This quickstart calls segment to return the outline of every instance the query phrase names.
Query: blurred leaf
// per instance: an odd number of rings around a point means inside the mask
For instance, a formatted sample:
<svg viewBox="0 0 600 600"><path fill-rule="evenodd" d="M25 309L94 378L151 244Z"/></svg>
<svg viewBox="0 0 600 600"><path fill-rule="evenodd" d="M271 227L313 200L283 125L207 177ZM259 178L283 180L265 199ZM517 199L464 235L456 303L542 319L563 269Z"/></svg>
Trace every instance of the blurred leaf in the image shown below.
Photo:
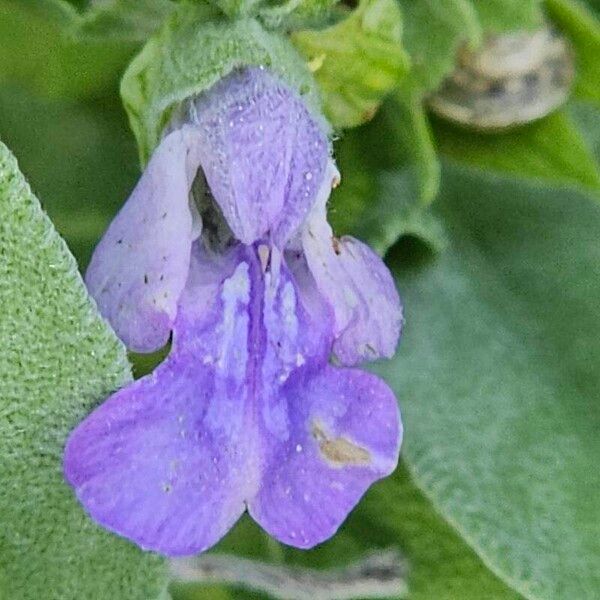
<svg viewBox="0 0 600 600"><path fill-rule="evenodd" d="M475 10L469 0L400 0L404 24L403 42L411 61L411 70L401 83L399 91L395 94L398 130L404 139L404 146L411 155L411 162L418 175L419 184L416 194L421 204L427 204L435 198L439 185L439 167L424 109L424 95L437 87L454 66L456 53L461 43L468 43L474 46L481 42L482 36L481 28Z"/></svg>
<svg viewBox="0 0 600 600"><path fill-rule="evenodd" d="M68 34L77 21L77 14L72 6L60 0L38 0L32 3L21 0L0 0L0 84L18 83L31 89L38 93L54 97L80 98L99 95L117 87L119 78L132 54L134 47L131 43L108 41L86 41L72 39Z"/></svg>
<svg viewBox="0 0 600 600"><path fill-rule="evenodd" d="M0 144L0 304L0 334L4 348L0 356L0 454L2 458L2 484L0 491L0 577L6 597L33 600L44 598L78 599L131 598L147 599L158 596L165 584L164 566L159 558L142 552L127 542L99 528L86 516L62 477L62 449L69 431L108 393L129 379L129 369L123 347L99 316L88 296L73 259L64 243L56 233L18 170L16 161L4 145Z"/></svg>
<svg viewBox="0 0 600 600"><path fill-rule="evenodd" d="M330 210L330 217L337 234L351 233L364 240L382 255L402 235L416 235L438 251L444 246L444 234L440 224L423 205L423 158L414 154L419 151L413 140L412 130L406 127L396 103L387 101L372 122L359 128L347 131L335 147L337 161L342 175L341 184L333 193ZM433 162L431 177L435 178L437 163ZM428 186L435 189L438 181L434 180Z"/></svg>
<svg viewBox="0 0 600 600"><path fill-rule="evenodd" d="M413 162L419 173L421 203L426 204L432 201L437 192L439 184L439 167L423 107L426 96L437 88L454 67L459 46L466 44L475 48L481 43L486 33L536 27L542 23L541 0L400 0L405 26L403 41L411 60L412 68L408 76L404 79L396 96L399 106L400 125L413 142L407 147L412 148Z"/></svg>
<svg viewBox="0 0 600 600"><path fill-rule="evenodd" d="M260 20L269 28L283 28L288 31L308 27L321 27L329 21L333 14L333 9L341 0L281 0L278 2L267 2L260 11L259 16Z"/></svg>
<svg viewBox="0 0 600 600"><path fill-rule="evenodd" d="M417 196L420 205L429 205L436 196L439 188L440 176L440 167L430 125L420 95L413 90L408 89L400 91L394 99L393 108L395 115L396 130L402 145L415 169L418 182Z"/></svg>
<svg viewBox="0 0 600 600"><path fill-rule="evenodd" d="M291 85L303 93L307 102L316 110L318 105L316 90L309 73L300 57L286 38L276 33L268 32L254 19L241 19L231 22L217 15L214 10L205 5L182 4L161 29L147 44L130 65L123 79L121 89L122 97L138 142L142 162L146 161L157 142L161 131L170 117L173 108L184 100L207 89L235 68L247 65L266 65L278 73Z"/></svg>
<svg viewBox="0 0 600 600"><path fill-rule="evenodd" d="M416 89L424 93L435 89L446 75L451 72L455 64L456 52L460 44L466 43L474 47L480 44L485 33L538 27L543 21L540 0L400 0L405 26L404 44L410 56L413 67L408 83Z"/></svg>
<svg viewBox="0 0 600 600"><path fill-rule="evenodd" d="M259 11L259 8L263 1L264 0L208 0L212 5L229 18L233 19L241 17L255 17ZM204 0L194 0L201 4L204 3Z"/></svg>
<svg viewBox="0 0 600 600"><path fill-rule="evenodd" d="M461 43L466 42L474 46L480 43L483 35L476 11L469 0L400 0L404 24L403 42L411 60L411 72L402 87L423 93L436 88L442 80L454 67L456 51Z"/></svg>
<svg viewBox="0 0 600 600"><path fill-rule="evenodd" d="M93 248L114 215L130 193L139 175L139 171L135 143L128 128L125 116L117 97L96 102L79 103L44 99L17 89L6 87L0 90L0 136L14 151L24 172L59 232L66 240L82 267L86 266Z"/></svg>
<svg viewBox="0 0 600 600"><path fill-rule="evenodd" d="M451 248L426 265L411 266L411 253L399 252L393 262L406 309L405 335L397 358L379 369L398 391L403 407L406 432L404 455L417 481L437 507L495 572L527 598L593 600L600 588L600 522L597 518L600 477L597 462L600 451L600 370L600 243L600 206L593 199L572 190L537 187L497 177L493 178L448 168L443 179L443 194L436 206L450 231Z"/></svg>
<svg viewBox="0 0 600 600"><path fill-rule="evenodd" d="M81 38L105 40L115 39L119 40L144 41L155 31L176 6L171 0L100 0L93 3L78 21L74 29L74 33Z"/></svg>
<svg viewBox="0 0 600 600"><path fill-rule="evenodd" d="M353 127L371 119L385 95L398 84L408 67L407 58L401 46L402 20L396 0L360 0L358 7L339 23L320 31L310 30L296 32L292 37L295 45L307 59L320 87L323 98L325 113L335 128Z"/></svg>
<svg viewBox="0 0 600 600"><path fill-rule="evenodd" d="M537 29L543 22L542 0L471 0L477 12L483 31L496 32L510 31L521 29Z"/></svg>
<svg viewBox="0 0 600 600"><path fill-rule="evenodd" d="M580 98L600 103L600 23L593 13L589 11L583 3L576 0L546 0L546 5L550 16L553 20L568 36L574 47L577 61L576 68L575 94Z"/></svg>
<svg viewBox="0 0 600 600"><path fill-rule="evenodd" d="M600 191L600 175L597 160L592 154L579 130L564 110L536 122L502 133L491 134L471 131L438 119L433 119L435 135L440 154L458 163L484 170L511 173L517 175L550 182L575 184L596 191Z"/></svg>
<svg viewBox="0 0 600 600"><path fill-rule="evenodd" d="M598 16L600 12L600 0L582 0L587 6L591 11L593 11L596 16Z"/></svg>
<svg viewBox="0 0 600 600"><path fill-rule="evenodd" d="M593 155L597 163L600 163L600 109L593 104L588 102L578 101L573 101L566 107L570 116L577 125L579 131Z"/></svg>
<svg viewBox="0 0 600 600"><path fill-rule="evenodd" d="M341 0L207 0L216 7L225 15L232 19L239 18L257 17L267 28L273 29L282 28L287 31L302 27L322 25L331 16L331 9Z"/></svg>
<svg viewBox="0 0 600 600"><path fill-rule="evenodd" d="M362 178L349 175L340 192L333 197L333 215L332 220L336 231L342 233L352 231L358 238L367 242L376 251L382 256L402 236L410 235L419 238L435 252L443 250L446 244L446 238L442 224L427 210L415 203L415 173L411 167L407 166L391 172L377 171L368 175L364 172ZM361 188L366 184L369 189L361 192Z"/></svg>
<svg viewBox="0 0 600 600"><path fill-rule="evenodd" d="M401 466L394 475L378 483L371 489L336 535L329 541L310 551L300 551L278 544L269 538L249 518L245 517L218 546L216 552L230 552L281 564L325 568L347 565L375 549L397 547L408 562L408 584L410 600L450 600L480 598L487 600L518 600L519 596L503 584L485 568L475 554L445 522L433 511L431 506L411 482L406 470ZM179 584L171 587L174 600L202 600L212 597L205 586ZM244 590L237 589L229 592L235 600L260 599L266 596ZM223 593L229 588L222 587Z"/></svg>

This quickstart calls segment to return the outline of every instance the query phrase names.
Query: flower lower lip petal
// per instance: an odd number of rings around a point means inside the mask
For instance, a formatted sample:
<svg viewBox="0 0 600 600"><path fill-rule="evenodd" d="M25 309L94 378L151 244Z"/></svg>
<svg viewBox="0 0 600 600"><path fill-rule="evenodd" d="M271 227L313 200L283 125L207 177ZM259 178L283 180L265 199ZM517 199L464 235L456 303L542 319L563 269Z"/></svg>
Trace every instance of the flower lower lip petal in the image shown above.
<svg viewBox="0 0 600 600"><path fill-rule="evenodd" d="M306 377L299 374L286 390L292 434L287 441L274 446L271 450L276 457L265 472L259 493L249 505L250 515L275 538L290 545L309 548L331 537L371 484L392 472L397 463L402 431L397 405L393 392L374 375L353 369L327 367L317 374Z"/></svg>

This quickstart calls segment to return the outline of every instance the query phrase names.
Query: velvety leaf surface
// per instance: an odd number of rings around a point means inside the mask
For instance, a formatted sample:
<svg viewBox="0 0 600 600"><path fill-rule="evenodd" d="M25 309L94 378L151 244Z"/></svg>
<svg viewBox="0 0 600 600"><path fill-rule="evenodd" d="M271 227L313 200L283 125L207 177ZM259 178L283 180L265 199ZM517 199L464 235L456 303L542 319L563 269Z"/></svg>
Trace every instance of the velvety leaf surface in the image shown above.
<svg viewBox="0 0 600 600"><path fill-rule="evenodd" d="M443 179L443 194L436 205L449 231L450 247L445 252L418 264L409 261L409 253L399 251L392 260L407 310L405 336L397 360L380 368L401 396L407 435L403 453L419 486L495 572L528 598L592 600L600 588L600 528L598 519L600 398L600 342L600 242L600 208L595 200L571 190L544 188L449 168Z"/></svg>
<svg viewBox="0 0 600 600"><path fill-rule="evenodd" d="M397 86L408 67L408 61L401 45L402 19L396 0L361 0L356 9L340 22L326 29L299 31L293 35L293 42L306 58L319 84L324 104L324 112L335 128L353 127L370 120L387 92Z"/></svg>
<svg viewBox="0 0 600 600"><path fill-rule="evenodd" d="M275 2L271 1L265 1L259 12L259 19L269 28L279 28L288 31L309 27L323 27L330 21L340 0L279 0Z"/></svg>
<svg viewBox="0 0 600 600"><path fill-rule="evenodd" d="M39 93L54 97L81 98L98 95L117 88L119 79L135 47L129 42L107 40L73 39L68 34L77 21L77 14L72 6L61 0L37 0L33 3L22 0L0 0L0 85L19 83Z"/></svg>
<svg viewBox="0 0 600 600"><path fill-rule="evenodd" d="M170 13L175 8L175 4L170 0L106 0L99 2L93 3L77 22L72 33L83 38L104 40L115 39L120 40L143 41L159 27L162 22Z"/></svg>
<svg viewBox="0 0 600 600"><path fill-rule="evenodd" d="M207 2L216 7L224 15L232 19L240 18L257 17L268 29L284 29L288 31L301 27L314 26L322 26L331 16L332 9L340 0L211 0ZM205 0L192 0L201 3Z"/></svg>
<svg viewBox="0 0 600 600"><path fill-rule="evenodd" d="M503 133L481 133L470 131L437 118L433 119L435 136L440 154L459 163L485 170L509 173L543 181L574 184L597 192L600 188L600 177L598 162L584 138L585 129L579 127L566 111L560 111L541 120ZM592 120L597 121L598 112Z"/></svg>
<svg viewBox="0 0 600 600"><path fill-rule="evenodd" d="M235 68L247 65L260 65L269 66L302 94L307 102L317 111L318 107L316 88L303 61L286 37L266 30L256 19L242 18L230 23L214 9L204 4L189 4L183 3L170 17L156 35L152 37L130 65L122 80L121 95L139 145L142 162L146 160L159 139L162 129L171 115L173 107L190 97L207 89Z"/></svg>
<svg viewBox="0 0 600 600"><path fill-rule="evenodd" d="M0 585L4 586L3 597L24 599L135 598L145 599L159 596L165 584L162 561L100 529L87 518L62 476L62 449L68 433L94 405L130 377L124 349L100 317L88 297L74 260L46 217L17 168L16 161L4 145L0 144L0 320L0 337L4 346L0 358L0 455L2 459L0 495Z"/></svg>

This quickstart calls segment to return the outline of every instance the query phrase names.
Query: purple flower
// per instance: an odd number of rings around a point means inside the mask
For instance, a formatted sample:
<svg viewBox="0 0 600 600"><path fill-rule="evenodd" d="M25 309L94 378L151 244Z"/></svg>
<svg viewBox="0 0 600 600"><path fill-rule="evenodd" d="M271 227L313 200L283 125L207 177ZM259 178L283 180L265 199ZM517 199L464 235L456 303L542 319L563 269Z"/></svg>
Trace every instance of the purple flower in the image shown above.
<svg viewBox="0 0 600 600"><path fill-rule="evenodd" d="M332 536L369 486L395 469L402 433L395 396L382 380L351 365L393 353L400 333L401 307L391 276L378 256L354 238L335 239L326 220L326 201L338 178L326 136L293 91L259 68L236 72L190 103L157 148L135 190L97 246L86 277L89 290L120 337L133 350L147 352L160 348L173 336L169 357L152 373L115 393L72 432L65 451L64 472L84 507L98 523L146 548L171 556L197 553L215 544L246 510L268 533L286 544L307 549Z"/></svg>

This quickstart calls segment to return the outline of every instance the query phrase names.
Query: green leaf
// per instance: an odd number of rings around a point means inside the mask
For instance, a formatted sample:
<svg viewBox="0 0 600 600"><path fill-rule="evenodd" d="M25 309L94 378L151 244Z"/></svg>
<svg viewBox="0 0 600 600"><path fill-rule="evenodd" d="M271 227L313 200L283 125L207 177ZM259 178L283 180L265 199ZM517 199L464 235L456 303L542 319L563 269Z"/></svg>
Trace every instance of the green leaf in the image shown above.
<svg viewBox="0 0 600 600"><path fill-rule="evenodd" d="M411 68L394 97L397 104L398 128L419 178L419 189L418 194L421 204L428 204L436 197L439 186L439 166L424 108L425 94L439 86L445 76L454 68L456 53L461 43L467 43L474 47L482 41L482 30L476 12L469 0L400 0L404 24L403 43L410 56Z"/></svg>
<svg viewBox="0 0 600 600"><path fill-rule="evenodd" d="M450 248L433 260L415 262L419 255L405 246L392 261L406 309L405 335L397 358L380 369L397 391L402 403L406 434L403 454L418 484L481 557L486 564L527 598L593 600L600 588L600 523L598 516L600 429L600 269L600 207L596 201L573 190L545 188L449 168L443 179L443 194L436 206L450 233Z"/></svg>
<svg viewBox="0 0 600 600"><path fill-rule="evenodd" d="M307 59L319 84L324 101L325 113L335 128L353 127L371 119L385 95L399 84L409 65L401 44L402 24L400 11L395 0L361 0L357 8L339 23L319 31L312 30L300 31L292 35L293 42Z"/></svg>
<svg viewBox="0 0 600 600"><path fill-rule="evenodd" d="M62 476L62 450L69 431L108 393L129 379L129 369L123 347L99 316L77 272L76 264L63 242L53 229L19 171L15 159L4 145L0 144L0 303L0 335L4 346L0 358L0 454L2 458L2 485L0 489L0 578L6 597L23 599L56 598L71 600L82 598L156 598L165 585L162 561L139 550L129 543L99 528L86 516Z"/></svg>
<svg viewBox="0 0 600 600"><path fill-rule="evenodd" d="M330 215L335 231L339 234L351 233L366 241L382 255L402 235L411 234L419 237L437 251L444 247L444 237L442 227L427 210L423 202L423 187L428 187L430 191L437 189L437 164L433 153L423 159L418 153L420 148L414 143L412 131L401 116L401 108L395 103L388 100L371 122L359 128L347 131L334 148L341 175L341 184L332 194ZM423 167L427 159L434 161L431 167ZM425 174L422 168L431 168L433 172Z"/></svg>
<svg viewBox="0 0 600 600"><path fill-rule="evenodd" d="M483 30L487 32L495 32L512 31L520 29L534 29L538 28L542 25L544 17L542 9L542 0L471 0L477 12Z"/></svg>
<svg viewBox="0 0 600 600"><path fill-rule="evenodd" d="M402 86L423 93L436 88L447 74L454 68L456 52L462 42L475 46L481 42L483 32L476 12L470 0L399 0L405 25L403 42L411 60L411 73Z"/></svg>
<svg viewBox="0 0 600 600"><path fill-rule="evenodd" d="M161 24L174 9L176 5L170 0L105 0L94 3L83 15L74 28L74 34L81 38L106 40L111 39L136 41L145 41Z"/></svg>
<svg viewBox="0 0 600 600"><path fill-rule="evenodd" d="M576 70L575 93L580 99L589 100L600 104L600 62L598 58L600 54L600 24L598 20L586 7L583 3L576 0L547 0L546 4L549 13L554 22L565 32L574 46L576 57Z"/></svg>
<svg viewBox="0 0 600 600"><path fill-rule="evenodd" d="M454 68L459 47L464 44L477 48L487 33L535 27L542 23L541 0L400 0L405 24L405 34L403 40L412 62L412 69L401 85L396 97L401 125L413 142L406 147L412 148L413 162L419 171L421 203L426 204L432 201L437 192L439 184L439 167L423 107L427 94L435 90ZM465 152L470 152L470 148L464 148Z"/></svg>
<svg viewBox="0 0 600 600"><path fill-rule="evenodd" d="M303 95L310 106L317 112L318 102L316 88L304 63L288 40L282 35L265 30L258 21L251 19L239 19L232 22L218 15L214 9L205 5L182 4L155 36L151 38L139 55L131 63L122 81L121 94L138 142L142 163L147 160L174 108L184 100L207 89L235 68L247 65L265 65L277 72Z"/></svg>
<svg viewBox="0 0 600 600"><path fill-rule="evenodd" d="M461 44L466 43L473 47L479 45L486 33L537 27L542 23L543 17L539 0L400 0L405 26L404 44L411 58L413 69L406 83L423 93L436 89L445 76L454 68L457 49Z"/></svg>
<svg viewBox="0 0 600 600"><path fill-rule="evenodd" d="M50 101L22 90L5 87L0 90L0 136L12 149L19 159L21 167L61 236L65 238L81 267L86 266L94 246L118 209L129 195L139 176L139 169L135 144L117 96L97 102Z"/></svg>
<svg viewBox="0 0 600 600"><path fill-rule="evenodd" d="M600 163L600 109L591 103L580 101L572 101L567 107L568 113L576 124L580 132L597 163Z"/></svg>
<svg viewBox="0 0 600 600"><path fill-rule="evenodd" d="M399 92L394 98L394 105L396 129L400 142L415 169L418 182L418 190L417 195L419 204L426 206L434 200L439 190L440 176L440 167L431 129L421 97L414 89L407 89Z"/></svg>
<svg viewBox="0 0 600 600"><path fill-rule="evenodd" d="M269 28L281 28L289 31L302 28L313 27L321 27L329 22L332 17L334 12L334 8L341 0L283 0L278 2L269 2L259 11L259 19Z"/></svg>
<svg viewBox="0 0 600 600"><path fill-rule="evenodd" d="M22 0L0 0L0 85L17 83L38 93L54 97L80 98L100 95L118 86L118 80L134 49L133 44L107 40L102 41L76 40L68 35L77 22L77 15L70 5L60 0L39 0L33 3Z"/></svg>
<svg viewBox="0 0 600 600"><path fill-rule="evenodd" d="M207 0L230 19L245 18L257 18L269 29L284 29L288 31L301 27L322 25L331 15L331 10L340 0Z"/></svg>
<svg viewBox="0 0 600 600"><path fill-rule="evenodd" d="M438 119L433 119L435 135L440 154L458 163L484 170L509 173L550 182L575 184L598 192L600 188L600 175L597 160L592 154L579 129L565 111L561 111L536 122L502 133L489 134L471 131Z"/></svg>
<svg viewBox="0 0 600 600"><path fill-rule="evenodd" d="M263 0L209 0L210 3L230 19L235 19L241 17L255 17L259 11L259 8ZM195 0L202 4L204 0Z"/></svg>

